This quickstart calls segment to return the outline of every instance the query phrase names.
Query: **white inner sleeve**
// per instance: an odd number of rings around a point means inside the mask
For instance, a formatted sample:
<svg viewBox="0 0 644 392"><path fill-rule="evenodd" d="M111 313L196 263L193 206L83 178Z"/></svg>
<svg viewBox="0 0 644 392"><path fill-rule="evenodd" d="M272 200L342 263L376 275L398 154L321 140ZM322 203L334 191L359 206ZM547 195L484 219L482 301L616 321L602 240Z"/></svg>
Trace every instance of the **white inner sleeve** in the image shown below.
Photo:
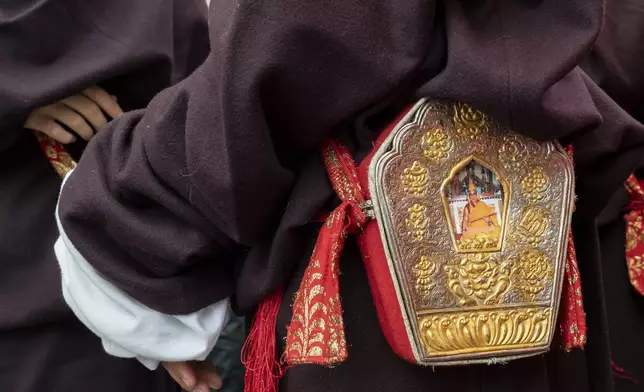
<svg viewBox="0 0 644 392"><path fill-rule="evenodd" d="M225 299L191 314L178 316L169 315L158 312L142 304L103 278L98 273L77 250L65 233L56 208L56 218L60 236L55 245L55 251L62 274L62 288L64 299L75 314L88 328L101 338L106 352L114 356L126 358L136 358L149 369L155 369L161 361L204 360L211 351L230 315L229 299ZM63 180L63 187L71 172Z"/></svg>

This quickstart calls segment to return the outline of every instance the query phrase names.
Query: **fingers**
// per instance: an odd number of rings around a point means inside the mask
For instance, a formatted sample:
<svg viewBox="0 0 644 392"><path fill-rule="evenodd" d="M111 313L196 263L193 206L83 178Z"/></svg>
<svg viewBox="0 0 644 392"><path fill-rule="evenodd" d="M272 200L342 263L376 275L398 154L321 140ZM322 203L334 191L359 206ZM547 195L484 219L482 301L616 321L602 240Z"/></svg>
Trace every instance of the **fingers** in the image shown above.
<svg viewBox="0 0 644 392"><path fill-rule="evenodd" d="M23 127L40 132L63 144L68 144L74 142L76 138L71 133L66 131L63 127L58 124L50 117L38 111L31 112Z"/></svg>
<svg viewBox="0 0 644 392"><path fill-rule="evenodd" d="M67 131L61 124L63 124L85 140L90 140L94 134L94 130L99 131L108 124L108 120L103 113L104 112L112 118L118 117L122 111L115 98L99 87L93 87L85 90L82 94L78 94L53 104L34 110L28 117L25 123L25 127L45 134L61 143L66 144L74 142L76 138L73 133Z"/></svg>
<svg viewBox="0 0 644 392"><path fill-rule="evenodd" d="M93 101L106 113L112 118L115 118L122 114L122 111L120 107L117 103L113 96L109 95L106 91L98 87L93 87L87 89L83 91L83 95L89 98Z"/></svg>
<svg viewBox="0 0 644 392"><path fill-rule="evenodd" d="M55 104L44 107L40 109L41 113L47 115L70 128L73 131L85 140L90 140L94 133L93 129L91 127L87 122L84 117L77 112L62 104Z"/></svg>
<svg viewBox="0 0 644 392"><path fill-rule="evenodd" d="M184 390L189 391L193 391L197 384L197 375L191 365L187 362L164 362L163 365L171 376Z"/></svg>
<svg viewBox="0 0 644 392"><path fill-rule="evenodd" d="M222 386L222 380L213 364L205 362L197 362L195 368L196 368L199 380L204 381L210 387L216 389L220 389Z"/></svg>
<svg viewBox="0 0 644 392"><path fill-rule="evenodd" d="M97 132L104 128L107 125L108 121L101 110L98 104L93 101L84 95L79 94L62 100L62 103L71 108L80 114L86 119L87 119Z"/></svg>
<svg viewBox="0 0 644 392"><path fill-rule="evenodd" d="M187 391L196 392L210 392L210 388L219 389L222 385L222 381L213 365L202 362L164 362L163 365L171 376L181 387Z"/></svg>

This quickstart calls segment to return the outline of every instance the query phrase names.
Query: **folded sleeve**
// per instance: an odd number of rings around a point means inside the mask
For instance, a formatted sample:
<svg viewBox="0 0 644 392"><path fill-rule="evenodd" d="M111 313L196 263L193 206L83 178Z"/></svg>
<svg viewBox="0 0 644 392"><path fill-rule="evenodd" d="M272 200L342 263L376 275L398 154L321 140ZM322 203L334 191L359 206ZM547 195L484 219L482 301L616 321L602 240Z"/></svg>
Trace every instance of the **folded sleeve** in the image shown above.
<svg viewBox="0 0 644 392"><path fill-rule="evenodd" d="M279 225L284 216L302 208L293 191L305 158L316 155L316 146L333 131L355 132L357 117L397 96L413 101L415 95L463 101L488 113L493 118L537 140L559 139L575 145L579 214L595 217L640 158L644 149L644 127L621 109L576 66L593 45L603 21L603 2L542 0L537 7L521 3L488 3L416 1L385 0L375 6L362 0L305 1L293 0L222 0L211 4L209 19L210 53L204 64L183 81L157 95L146 109L125 114L92 140L61 192L58 212L62 229L80 254L101 276L147 307L168 314L190 314L239 292L235 282L242 275L246 291L261 287L255 301L271 291L263 276L281 269L294 245L284 240L280 248L275 243L295 229ZM316 197L314 186L308 186L298 199ZM327 181L324 172L320 172L314 180Z"/></svg>
<svg viewBox="0 0 644 392"><path fill-rule="evenodd" d="M183 81L159 93L145 109L124 114L91 140L78 166L62 188L58 211L62 230L78 252L102 277L136 300L154 310L168 314L190 314L234 294L237 268L252 248L272 237L289 203L289 197L301 159L315 153L318 145L332 130L356 112L382 99L421 63L425 52L424 40L403 40L381 32L391 30L392 16L406 31L405 20L419 11L417 5L404 10L368 8L359 0L326 2L226 0L213 3L210 10L210 54L203 65ZM409 32L423 36L429 33L419 28Z"/></svg>
<svg viewBox="0 0 644 392"><path fill-rule="evenodd" d="M137 301L103 278L79 253L61 227L61 234L55 245L55 252L60 266L64 299L80 320L102 340L105 351L114 356L125 358L136 358L147 367L152 370L158 366L159 361L204 360L211 351L231 315L229 299L225 299L190 314L177 316L165 314L155 311ZM60 221L57 215L57 220L60 228Z"/></svg>

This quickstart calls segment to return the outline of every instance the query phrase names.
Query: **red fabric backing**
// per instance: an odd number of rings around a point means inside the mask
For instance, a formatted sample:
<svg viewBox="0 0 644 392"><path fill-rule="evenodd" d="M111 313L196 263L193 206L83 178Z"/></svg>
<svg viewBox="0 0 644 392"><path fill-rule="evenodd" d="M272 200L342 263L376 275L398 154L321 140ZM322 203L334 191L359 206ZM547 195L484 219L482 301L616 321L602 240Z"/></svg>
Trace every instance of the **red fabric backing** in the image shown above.
<svg viewBox="0 0 644 392"><path fill-rule="evenodd" d="M399 356L412 363L417 363L412 350L410 342L407 338L407 332L394 285L390 273L381 238L377 220L371 220L366 225L362 234L358 237L358 241L373 297L382 331L393 351ZM369 166L376 152L390 134L394 128L411 109L411 105L382 132L376 142L372 151L361 163L358 168L358 175L362 188L370 200L371 198L368 181Z"/></svg>

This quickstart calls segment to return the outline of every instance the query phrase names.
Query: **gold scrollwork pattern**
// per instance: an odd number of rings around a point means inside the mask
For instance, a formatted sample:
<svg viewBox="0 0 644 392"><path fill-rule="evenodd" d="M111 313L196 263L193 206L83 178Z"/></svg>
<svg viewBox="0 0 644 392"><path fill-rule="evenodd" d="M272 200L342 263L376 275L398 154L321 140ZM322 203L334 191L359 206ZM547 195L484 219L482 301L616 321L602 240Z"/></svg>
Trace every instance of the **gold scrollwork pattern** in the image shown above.
<svg viewBox="0 0 644 392"><path fill-rule="evenodd" d="M488 131L488 117L484 113L473 108L466 104L456 103L453 107L453 113L454 111L453 119L456 129L456 134L465 139L472 141L476 141L480 136Z"/></svg>
<svg viewBox="0 0 644 392"><path fill-rule="evenodd" d="M315 260L310 264L311 273L306 277L306 287L304 291L295 295L293 307L294 311L291 326L295 326L289 333L287 350L295 361L300 358L322 356L323 352L327 352L331 358L341 358L346 357L346 345L342 315L333 311L335 309L340 309L340 298L338 294L329 297L322 283L324 275L319 260ZM333 274L337 280L338 269L335 264L332 268ZM325 340L325 333L329 335Z"/></svg>
<svg viewBox="0 0 644 392"><path fill-rule="evenodd" d="M542 242L544 233L545 233L550 223L550 214L545 210L538 207L530 206L525 209L524 213L519 222L516 226L514 234L515 239L529 244L533 246L536 246Z"/></svg>
<svg viewBox="0 0 644 392"><path fill-rule="evenodd" d="M626 230L626 244L625 242L626 251L629 252L636 248L639 242L644 242L644 232L641 236L642 230L642 226L643 216L639 214L634 220L628 222Z"/></svg>
<svg viewBox="0 0 644 392"><path fill-rule="evenodd" d="M426 187L429 180L428 169L419 162L415 160L410 167L404 169L403 174L401 177L403 184L403 191L412 196L422 196L426 191Z"/></svg>
<svg viewBox="0 0 644 392"><path fill-rule="evenodd" d="M534 203L541 201L546 197L548 189L550 185L549 179L541 167L534 167L521 181L521 187L527 199Z"/></svg>
<svg viewBox="0 0 644 392"><path fill-rule="evenodd" d="M435 129L426 132L423 136L421 143L423 151L423 155L430 160L437 161L447 157L449 152L453 147L453 142L450 136L446 133L439 129Z"/></svg>
<svg viewBox="0 0 644 392"><path fill-rule="evenodd" d="M430 292L435 285L435 283L432 279L432 275L437 271L437 263L426 256L421 256L417 262L412 266L412 272L415 278L415 288L418 295L425 298Z"/></svg>
<svg viewBox="0 0 644 392"><path fill-rule="evenodd" d="M427 209L425 206L419 204L415 204L408 208L408 215L406 219L406 224L408 229L408 233L415 242L420 242L427 237L427 229L429 225L429 220L426 215Z"/></svg>
<svg viewBox="0 0 644 392"><path fill-rule="evenodd" d="M517 171L521 169L524 164L527 154L527 148L525 144L521 142L519 138L515 135L511 134L503 137L503 143L499 149L499 159L503 166L510 171Z"/></svg>
<svg viewBox="0 0 644 392"><path fill-rule="evenodd" d="M627 257L627 263L629 278L633 286L641 293L643 288L642 288L640 284L640 280L644 272L644 261L641 256L634 256L632 257Z"/></svg>
<svg viewBox="0 0 644 392"><path fill-rule="evenodd" d="M528 249L520 252L511 262L513 266L513 284L518 289L521 294L522 298L526 301L534 302L545 287L545 279L554 277L554 267L552 263L544 253L537 249Z"/></svg>
<svg viewBox="0 0 644 392"><path fill-rule="evenodd" d="M506 261L500 262L497 256L489 253L476 253L462 256L458 256L449 263L444 266L447 279L447 286L449 290L459 301L460 305L490 305L497 304L502 294L506 292L510 285L511 264Z"/></svg>
<svg viewBox="0 0 644 392"><path fill-rule="evenodd" d="M487 310L455 314L430 315L419 318L419 327L422 343L428 353L445 355L469 352L489 351L494 349L505 350L518 346L537 345L546 344L549 332L548 321L552 313L549 308L521 308L519 309Z"/></svg>

